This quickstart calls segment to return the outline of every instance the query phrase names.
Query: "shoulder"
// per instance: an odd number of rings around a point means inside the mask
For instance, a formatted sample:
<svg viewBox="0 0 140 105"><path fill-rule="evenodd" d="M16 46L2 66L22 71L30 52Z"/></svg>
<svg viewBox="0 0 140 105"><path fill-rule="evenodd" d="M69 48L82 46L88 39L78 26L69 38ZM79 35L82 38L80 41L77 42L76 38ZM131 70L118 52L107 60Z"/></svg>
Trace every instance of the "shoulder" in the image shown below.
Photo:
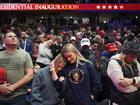
<svg viewBox="0 0 140 105"><path fill-rule="evenodd" d="M95 52L91 50L88 51L90 52L89 53L94 55L92 56L95 56Z"/></svg>
<svg viewBox="0 0 140 105"><path fill-rule="evenodd" d="M31 57L29 53L22 49L18 49L20 50L17 50L17 54L21 56L22 58L31 59Z"/></svg>
<svg viewBox="0 0 140 105"><path fill-rule="evenodd" d="M119 63L117 59L113 59L109 61L109 65L118 65Z"/></svg>
<svg viewBox="0 0 140 105"><path fill-rule="evenodd" d="M117 55L112 56L109 61L109 64L114 65L119 65L121 61L120 56L122 55L119 54L115 54Z"/></svg>
<svg viewBox="0 0 140 105"><path fill-rule="evenodd" d="M91 61L87 60L88 61L84 61L80 62L82 63L82 65L88 66L92 66L93 65Z"/></svg>
<svg viewBox="0 0 140 105"><path fill-rule="evenodd" d="M110 60L106 58L108 57L102 56L98 59L101 61L108 60Z"/></svg>
<svg viewBox="0 0 140 105"><path fill-rule="evenodd" d="M27 41L32 43L33 41L29 38L28 37Z"/></svg>
<svg viewBox="0 0 140 105"><path fill-rule="evenodd" d="M41 68L37 73L37 75L45 75L49 73L49 67L47 66L48 67Z"/></svg>
<svg viewBox="0 0 140 105"><path fill-rule="evenodd" d="M136 62L138 70L140 71L140 64L136 59L135 63Z"/></svg>
<svg viewBox="0 0 140 105"><path fill-rule="evenodd" d="M2 53L3 54L6 52L4 51L0 51L0 57Z"/></svg>
<svg viewBox="0 0 140 105"><path fill-rule="evenodd" d="M121 54L117 54L113 56L109 59L112 60L116 60L116 59L120 60Z"/></svg>
<svg viewBox="0 0 140 105"><path fill-rule="evenodd" d="M122 66L117 60L113 59L109 62L107 70L109 76L111 73L117 72L121 72L122 70Z"/></svg>
<svg viewBox="0 0 140 105"><path fill-rule="evenodd" d="M39 46L40 47L44 47L46 45L44 43L40 43Z"/></svg>
<svg viewBox="0 0 140 105"><path fill-rule="evenodd" d="M30 54L23 49L18 49L17 52L23 54L27 55Z"/></svg>

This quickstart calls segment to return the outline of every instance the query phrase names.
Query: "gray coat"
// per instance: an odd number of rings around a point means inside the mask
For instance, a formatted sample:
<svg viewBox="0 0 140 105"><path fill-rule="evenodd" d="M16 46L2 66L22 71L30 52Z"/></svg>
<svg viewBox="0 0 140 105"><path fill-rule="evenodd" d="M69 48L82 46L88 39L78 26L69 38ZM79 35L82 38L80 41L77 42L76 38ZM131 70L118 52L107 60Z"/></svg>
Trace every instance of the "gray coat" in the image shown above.
<svg viewBox="0 0 140 105"><path fill-rule="evenodd" d="M60 102L60 98L59 100L58 95L59 95L53 84L51 77L51 73L49 69L49 66L46 67L41 69L36 75L33 80L32 89L32 105L58 105Z"/></svg>

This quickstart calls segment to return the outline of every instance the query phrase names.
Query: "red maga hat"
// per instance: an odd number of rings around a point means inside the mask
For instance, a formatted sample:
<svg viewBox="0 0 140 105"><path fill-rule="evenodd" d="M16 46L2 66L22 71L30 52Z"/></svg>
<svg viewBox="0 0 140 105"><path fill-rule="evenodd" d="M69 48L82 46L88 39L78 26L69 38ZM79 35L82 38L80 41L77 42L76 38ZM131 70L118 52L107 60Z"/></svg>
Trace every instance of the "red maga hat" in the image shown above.
<svg viewBox="0 0 140 105"><path fill-rule="evenodd" d="M119 51L118 50L118 49L115 43L110 43L106 44L106 47L109 52Z"/></svg>

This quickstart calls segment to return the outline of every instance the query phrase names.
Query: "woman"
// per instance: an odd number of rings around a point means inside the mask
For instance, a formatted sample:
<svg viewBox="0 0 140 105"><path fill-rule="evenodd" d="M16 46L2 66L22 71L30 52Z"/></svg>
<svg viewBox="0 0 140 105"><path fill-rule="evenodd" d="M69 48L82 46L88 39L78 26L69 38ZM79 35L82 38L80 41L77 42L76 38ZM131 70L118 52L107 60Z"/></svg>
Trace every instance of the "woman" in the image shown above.
<svg viewBox="0 0 140 105"><path fill-rule="evenodd" d="M66 44L62 49L62 56L64 57L66 64L62 72L61 70L58 76L53 71L52 76L53 80L55 81L55 85L58 91L59 90L60 90L63 86L63 90L65 86L65 93L63 94L64 100L66 105L95 105L94 100L94 98L98 89L99 85L99 79L97 76L97 72L96 74L95 68L90 61L86 60L79 52L73 44ZM61 84L62 78L63 75L65 82L65 84ZM62 87L60 87L61 85Z"/></svg>
<svg viewBox="0 0 140 105"><path fill-rule="evenodd" d="M137 38L130 34L125 41L122 47L121 52L121 53L116 55L112 57L110 61L107 69L107 73L111 81L110 82L110 97L112 101L120 105L140 105L140 100L136 98L139 97L140 97L140 90L139 92L140 86L140 65L137 61L136 57L138 57L135 55L140 53L139 48L140 50L140 44Z"/></svg>
<svg viewBox="0 0 140 105"><path fill-rule="evenodd" d="M53 82L51 76L51 72L55 72L51 69L50 70L50 66L47 66L47 67L40 69L36 75L35 76L33 80L32 87L32 105L59 105L61 102L58 96L59 96L59 94L53 84ZM60 70L64 68L64 61L61 55L59 54L53 61L55 65L53 66L54 68L56 73Z"/></svg>
<svg viewBox="0 0 140 105"><path fill-rule="evenodd" d="M54 42L52 41L54 40L49 39L51 40L48 40L45 42L39 44L38 51L38 56L36 60L37 64L42 68L45 67L50 64L52 59L53 59L53 55L50 47L52 46Z"/></svg>

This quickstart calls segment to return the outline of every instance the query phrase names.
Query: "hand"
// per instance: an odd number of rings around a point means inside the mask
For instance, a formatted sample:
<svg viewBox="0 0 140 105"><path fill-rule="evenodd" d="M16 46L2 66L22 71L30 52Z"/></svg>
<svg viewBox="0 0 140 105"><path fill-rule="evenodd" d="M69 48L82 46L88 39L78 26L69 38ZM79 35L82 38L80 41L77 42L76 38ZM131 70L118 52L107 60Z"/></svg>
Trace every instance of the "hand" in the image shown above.
<svg viewBox="0 0 140 105"><path fill-rule="evenodd" d="M56 70L54 68L55 66L54 64L54 60L53 60L50 65L50 71Z"/></svg>
<svg viewBox="0 0 140 105"><path fill-rule="evenodd" d="M8 90L12 92L15 91L14 85L8 85Z"/></svg>
<svg viewBox="0 0 140 105"><path fill-rule="evenodd" d="M131 85L132 85L133 81L133 78L124 78L119 80L121 81L118 83L119 86L125 88Z"/></svg>
<svg viewBox="0 0 140 105"><path fill-rule="evenodd" d="M65 79L62 75L59 79L59 81L63 81Z"/></svg>
<svg viewBox="0 0 140 105"><path fill-rule="evenodd" d="M8 88L8 86L11 84L7 83L3 83L5 84L1 84L0 87L0 93L3 93L1 94L6 95L11 94L11 92Z"/></svg>

